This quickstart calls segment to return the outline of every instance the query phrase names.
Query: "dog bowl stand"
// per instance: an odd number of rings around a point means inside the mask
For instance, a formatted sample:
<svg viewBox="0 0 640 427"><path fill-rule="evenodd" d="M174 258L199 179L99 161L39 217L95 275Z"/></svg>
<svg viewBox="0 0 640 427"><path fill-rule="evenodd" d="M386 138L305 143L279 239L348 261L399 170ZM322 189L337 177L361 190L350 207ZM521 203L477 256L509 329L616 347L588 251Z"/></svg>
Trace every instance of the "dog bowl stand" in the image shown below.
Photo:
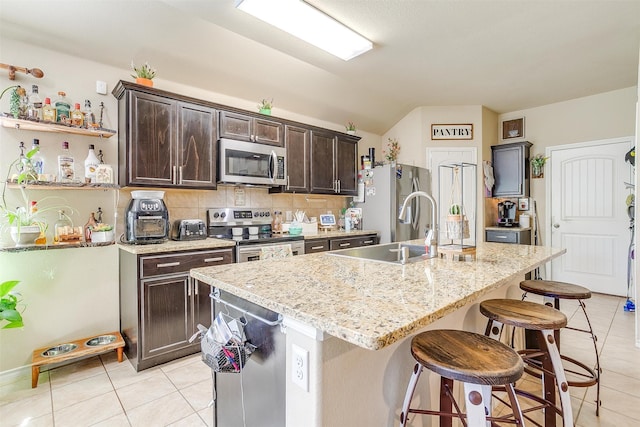
<svg viewBox="0 0 640 427"><path fill-rule="evenodd" d="M67 342L56 346L48 346L37 349L33 351L32 360L32 388L36 388L38 384L38 380L41 366L68 361L74 361L84 356L100 354L115 349L117 353L118 363L122 362L123 358L123 352L125 343L120 333L116 331L110 333L89 337ZM69 344L74 348L67 352L50 356L45 356L44 353L48 351ZM86 344L91 340L100 341L96 338L114 336L116 338L112 341L104 344L90 345Z"/></svg>

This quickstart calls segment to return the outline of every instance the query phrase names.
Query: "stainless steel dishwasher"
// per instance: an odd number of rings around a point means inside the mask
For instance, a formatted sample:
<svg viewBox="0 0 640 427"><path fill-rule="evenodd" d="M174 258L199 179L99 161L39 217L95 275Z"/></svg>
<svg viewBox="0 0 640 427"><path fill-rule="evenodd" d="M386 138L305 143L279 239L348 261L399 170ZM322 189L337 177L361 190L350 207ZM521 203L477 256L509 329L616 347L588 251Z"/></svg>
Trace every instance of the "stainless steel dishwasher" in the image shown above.
<svg viewBox="0 0 640 427"><path fill-rule="evenodd" d="M224 373L216 372L214 376L214 427L241 427L245 426L280 427L285 425L286 340L280 326L282 319L279 314L215 288L211 294L214 310L214 318L220 312L237 319L242 318L246 322L244 330L247 341L257 347L250 356L240 373Z"/></svg>

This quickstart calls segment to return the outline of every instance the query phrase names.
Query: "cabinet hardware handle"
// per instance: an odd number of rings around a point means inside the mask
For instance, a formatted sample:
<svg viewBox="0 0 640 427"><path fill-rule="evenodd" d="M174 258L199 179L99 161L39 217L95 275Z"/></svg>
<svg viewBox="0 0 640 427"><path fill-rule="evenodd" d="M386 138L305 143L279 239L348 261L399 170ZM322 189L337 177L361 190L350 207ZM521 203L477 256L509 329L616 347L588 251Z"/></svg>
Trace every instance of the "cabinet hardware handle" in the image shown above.
<svg viewBox="0 0 640 427"><path fill-rule="evenodd" d="M208 258L204 259L205 264L206 263L210 262L214 262L223 261L224 259L224 257L216 257L212 258Z"/></svg>
<svg viewBox="0 0 640 427"><path fill-rule="evenodd" d="M170 267L179 266L180 264L180 262L168 262L170 263L166 263L156 264L157 268L166 267Z"/></svg>
<svg viewBox="0 0 640 427"><path fill-rule="evenodd" d="M505 239L509 237L505 235L500 236L502 235L497 235L494 237L501 239Z"/></svg>
<svg viewBox="0 0 640 427"><path fill-rule="evenodd" d="M179 179L178 183L181 184L182 184L183 180L183 166L180 166L179 169Z"/></svg>
<svg viewBox="0 0 640 427"><path fill-rule="evenodd" d="M199 295L199 289L198 282L195 280L192 281L193 285L194 293L195 295Z"/></svg>
<svg viewBox="0 0 640 427"><path fill-rule="evenodd" d="M187 285L188 291L188 296L191 296L191 291L192 281L190 277L189 276Z"/></svg>
<svg viewBox="0 0 640 427"><path fill-rule="evenodd" d="M290 188L290 184L289 175L287 175L286 182L287 182L286 185L286 189L289 190Z"/></svg>
<svg viewBox="0 0 640 427"><path fill-rule="evenodd" d="M311 248L312 250L323 249L324 247L324 245L320 245L322 246L312 246Z"/></svg>
<svg viewBox="0 0 640 427"><path fill-rule="evenodd" d="M337 185L338 191L336 192L340 193L341 191L341 181L339 180L337 180Z"/></svg>
<svg viewBox="0 0 640 427"><path fill-rule="evenodd" d="M177 172L176 174L177 167L174 165L172 168L173 173L172 176L172 183L175 184L177 183Z"/></svg>
<svg viewBox="0 0 640 427"><path fill-rule="evenodd" d="M352 244L350 243L343 243L339 244L340 247L344 247L349 246Z"/></svg>
<svg viewBox="0 0 640 427"><path fill-rule="evenodd" d="M369 244L373 243L373 240L369 240L362 242L365 244Z"/></svg>

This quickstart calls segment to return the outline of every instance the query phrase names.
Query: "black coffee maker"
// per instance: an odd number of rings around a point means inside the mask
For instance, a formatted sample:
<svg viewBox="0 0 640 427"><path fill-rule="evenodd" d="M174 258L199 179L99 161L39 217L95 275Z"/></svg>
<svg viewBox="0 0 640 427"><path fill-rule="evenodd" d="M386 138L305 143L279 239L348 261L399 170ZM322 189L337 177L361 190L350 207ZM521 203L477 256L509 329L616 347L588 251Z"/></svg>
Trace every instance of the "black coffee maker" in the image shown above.
<svg viewBox="0 0 640 427"><path fill-rule="evenodd" d="M518 224L515 220L516 214L516 204L508 200L498 203L498 226L507 227L511 227L518 226Z"/></svg>

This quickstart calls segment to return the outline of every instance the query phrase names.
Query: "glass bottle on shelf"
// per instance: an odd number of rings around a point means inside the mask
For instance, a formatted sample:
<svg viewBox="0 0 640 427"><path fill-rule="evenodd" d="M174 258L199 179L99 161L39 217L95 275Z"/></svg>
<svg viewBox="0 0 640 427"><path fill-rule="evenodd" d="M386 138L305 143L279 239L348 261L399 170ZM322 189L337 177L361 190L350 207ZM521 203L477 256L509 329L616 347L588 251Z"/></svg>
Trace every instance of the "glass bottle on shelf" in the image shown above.
<svg viewBox="0 0 640 427"><path fill-rule="evenodd" d="M51 99L48 97L46 97L44 103L42 110L42 117L44 122L50 122L55 123L57 120L56 110L51 104Z"/></svg>
<svg viewBox="0 0 640 427"><path fill-rule="evenodd" d="M96 182L96 171L100 163L100 162L94 151L94 145L90 143L88 155L84 162L85 172L85 182L90 183Z"/></svg>
<svg viewBox="0 0 640 427"><path fill-rule="evenodd" d="M94 128L95 122L95 116L93 112L92 113L91 102L90 100L85 100L83 112L84 118L84 127L90 129Z"/></svg>
<svg viewBox="0 0 640 427"><path fill-rule="evenodd" d="M70 182L74 181L75 175L74 163L74 159L69 150L69 144L66 140L62 144L62 153L58 157L58 180L61 182Z"/></svg>
<svg viewBox="0 0 640 427"><path fill-rule="evenodd" d="M54 226L54 243L60 243L64 241L66 236L73 234L73 225L69 217L65 214L64 210L58 210L59 217Z"/></svg>
<svg viewBox="0 0 640 427"><path fill-rule="evenodd" d="M41 154L41 147L40 149L39 139L35 138L33 140L31 149L32 151L37 149L37 151L31 158L31 164L35 175L40 179L40 177L44 172L44 159Z"/></svg>
<svg viewBox="0 0 640 427"><path fill-rule="evenodd" d="M61 90L58 94L58 99L54 102L54 106L56 110L57 120L58 123L68 124L70 120L71 105L69 101L66 97L66 93Z"/></svg>
<svg viewBox="0 0 640 427"><path fill-rule="evenodd" d="M28 119L37 121L42 120L42 110L43 104L41 99L39 93L38 85L32 85L32 90L29 99L27 115Z"/></svg>
<svg viewBox="0 0 640 427"><path fill-rule="evenodd" d="M74 107L75 107L73 111L70 112L72 126L77 127L83 127L84 118L84 114L83 113L80 109L80 105L79 103L75 103Z"/></svg>
<svg viewBox="0 0 640 427"><path fill-rule="evenodd" d="M19 96L18 115L18 119L26 119L28 116L28 111L29 99L26 92L26 88L18 87L16 90L17 95Z"/></svg>

